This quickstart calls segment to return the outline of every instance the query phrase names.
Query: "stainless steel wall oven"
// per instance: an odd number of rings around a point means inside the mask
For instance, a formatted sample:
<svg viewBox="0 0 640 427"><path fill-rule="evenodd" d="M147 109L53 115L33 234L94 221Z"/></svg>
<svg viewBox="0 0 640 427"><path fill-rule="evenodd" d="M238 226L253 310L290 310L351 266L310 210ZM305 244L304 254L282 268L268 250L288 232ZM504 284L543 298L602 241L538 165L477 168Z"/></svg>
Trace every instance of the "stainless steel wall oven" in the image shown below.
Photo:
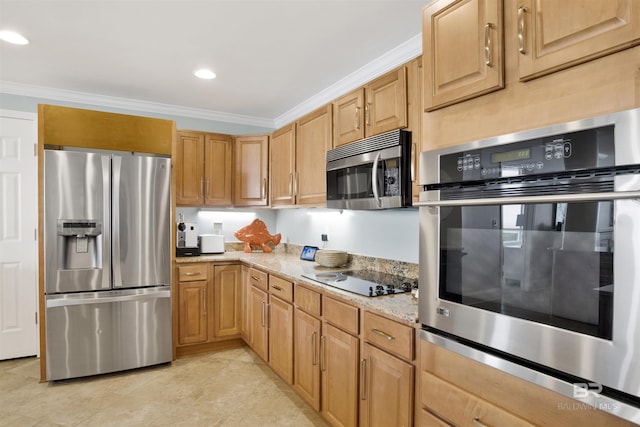
<svg viewBox="0 0 640 427"><path fill-rule="evenodd" d="M420 316L423 338L491 361L497 367L512 366L513 371L541 373L544 385L576 398L574 384L592 384L595 393L586 393L589 403L610 402L601 408L636 422L640 421L640 290L640 109L483 140L448 148L421 153L421 182L425 186L420 198Z"/></svg>

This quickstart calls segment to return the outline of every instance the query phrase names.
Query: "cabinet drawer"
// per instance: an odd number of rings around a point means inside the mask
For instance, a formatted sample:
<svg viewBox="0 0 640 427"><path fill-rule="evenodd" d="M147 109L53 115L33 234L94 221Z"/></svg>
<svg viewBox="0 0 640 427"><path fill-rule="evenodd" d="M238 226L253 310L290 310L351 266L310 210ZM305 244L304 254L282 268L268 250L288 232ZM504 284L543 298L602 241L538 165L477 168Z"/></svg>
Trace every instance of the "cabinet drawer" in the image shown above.
<svg viewBox="0 0 640 427"><path fill-rule="evenodd" d="M454 425L462 427L473 427L480 423L490 426L508 426L517 427L534 425L466 391L429 373L422 371L421 376L421 404L439 417Z"/></svg>
<svg viewBox="0 0 640 427"><path fill-rule="evenodd" d="M178 268L178 281L181 282L204 280L208 280L208 274L209 264L205 263L195 264L180 266Z"/></svg>
<svg viewBox="0 0 640 427"><path fill-rule="evenodd" d="M298 307L304 311L314 316L319 317L321 314L321 294L301 286L296 286L295 293L295 302Z"/></svg>
<svg viewBox="0 0 640 427"><path fill-rule="evenodd" d="M249 272L249 279L251 284L265 291L268 291L268 274L262 271L250 267Z"/></svg>
<svg viewBox="0 0 640 427"><path fill-rule="evenodd" d="M422 427L452 427L448 424L434 415L430 412L422 408L420 415L420 419L419 426Z"/></svg>
<svg viewBox="0 0 640 427"><path fill-rule="evenodd" d="M283 279L276 276L269 275L269 292L273 295L277 296L281 299L288 302L293 302L293 283Z"/></svg>
<svg viewBox="0 0 640 427"><path fill-rule="evenodd" d="M408 360L414 360L414 339L415 333L414 328L385 318L370 312L364 312L364 334L365 340L381 348L396 354Z"/></svg>
<svg viewBox="0 0 640 427"><path fill-rule="evenodd" d="M325 297L324 300L324 320L354 335L359 335L359 309L353 306L331 298Z"/></svg>

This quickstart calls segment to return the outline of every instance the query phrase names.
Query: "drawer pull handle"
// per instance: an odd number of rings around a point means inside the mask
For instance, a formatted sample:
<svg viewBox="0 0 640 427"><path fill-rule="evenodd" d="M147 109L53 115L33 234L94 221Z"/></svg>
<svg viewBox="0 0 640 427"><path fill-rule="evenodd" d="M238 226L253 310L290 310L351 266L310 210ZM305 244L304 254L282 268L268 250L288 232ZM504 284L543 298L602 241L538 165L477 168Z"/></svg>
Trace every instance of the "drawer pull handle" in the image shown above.
<svg viewBox="0 0 640 427"><path fill-rule="evenodd" d="M317 332L315 331L311 333L312 347L312 365L315 366L317 365L317 353L316 340Z"/></svg>
<svg viewBox="0 0 640 427"><path fill-rule="evenodd" d="M283 288L280 287L275 285L272 285L272 288L278 291L283 291Z"/></svg>
<svg viewBox="0 0 640 427"><path fill-rule="evenodd" d="M320 371L324 371L326 370L325 363L324 350L325 352L325 341L326 337L324 335L320 337Z"/></svg>
<svg viewBox="0 0 640 427"><path fill-rule="evenodd" d="M252 277L250 278L256 281L259 282L262 280L258 277L253 275L249 276Z"/></svg>
<svg viewBox="0 0 640 427"><path fill-rule="evenodd" d="M187 272L186 271L185 276L197 276L203 274L200 272Z"/></svg>
<svg viewBox="0 0 640 427"><path fill-rule="evenodd" d="M526 6L522 6L518 8L518 22L517 26L518 42L519 47L518 51L522 54L526 54L525 25L525 13L528 12L528 8Z"/></svg>
<svg viewBox="0 0 640 427"><path fill-rule="evenodd" d="M482 422L481 421L479 417L474 417L472 420L474 425L478 427L488 427L487 425Z"/></svg>
<svg viewBox="0 0 640 427"><path fill-rule="evenodd" d="M383 337L390 341L395 339L396 338L392 336L383 331L373 328L375 329L371 329L371 332L378 335Z"/></svg>
<svg viewBox="0 0 640 427"><path fill-rule="evenodd" d="M207 315L207 290L205 287L203 294L202 306L203 316Z"/></svg>
<svg viewBox="0 0 640 427"><path fill-rule="evenodd" d="M495 26L491 23L487 23L485 26L485 64L490 67L494 66L493 65L492 56L491 30Z"/></svg>
<svg viewBox="0 0 640 427"><path fill-rule="evenodd" d="M367 399L366 392L366 358L362 358L360 362L360 379L361 377L360 386L360 396L361 400L365 400Z"/></svg>

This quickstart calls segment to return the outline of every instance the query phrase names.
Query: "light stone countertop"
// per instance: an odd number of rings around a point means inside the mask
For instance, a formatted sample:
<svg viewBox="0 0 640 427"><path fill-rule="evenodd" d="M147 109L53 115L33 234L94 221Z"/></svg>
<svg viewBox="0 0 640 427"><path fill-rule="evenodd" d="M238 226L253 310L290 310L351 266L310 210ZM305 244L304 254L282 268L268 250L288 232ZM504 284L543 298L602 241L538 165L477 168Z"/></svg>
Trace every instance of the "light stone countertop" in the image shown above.
<svg viewBox="0 0 640 427"><path fill-rule="evenodd" d="M241 262L292 281L310 288L322 291L328 296L335 296L354 303L364 308L379 312L390 317L413 326L417 326L418 320L418 300L409 293L405 293L375 297L368 297L345 291L302 277L302 273L310 273L318 271L336 271L341 270L322 267L314 262L300 260L298 256L282 253L265 253L259 252L247 253L240 251L230 251L223 254L209 255L204 255L193 257L176 257L176 264L199 262Z"/></svg>

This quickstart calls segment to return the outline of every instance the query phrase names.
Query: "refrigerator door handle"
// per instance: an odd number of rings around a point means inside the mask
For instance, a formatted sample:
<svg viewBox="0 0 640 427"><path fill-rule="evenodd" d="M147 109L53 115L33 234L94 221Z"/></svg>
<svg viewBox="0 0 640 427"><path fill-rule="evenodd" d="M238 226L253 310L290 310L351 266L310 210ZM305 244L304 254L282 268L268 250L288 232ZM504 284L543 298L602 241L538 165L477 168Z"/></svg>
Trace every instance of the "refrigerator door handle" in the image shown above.
<svg viewBox="0 0 640 427"><path fill-rule="evenodd" d="M69 306L93 304L99 304L130 301L138 301L165 298L170 298L171 294L171 290L168 286L167 289L157 290L140 293L135 293L115 295L105 294L80 297L64 298L54 298L46 300L46 308L62 307Z"/></svg>
<svg viewBox="0 0 640 427"><path fill-rule="evenodd" d="M113 287L122 287L122 272L120 262L120 194L121 182L122 160L122 156L112 155L112 207L111 211L112 219L112 252L111 250L112 261Z"/></svg>
<svg viewBox="0 0 640 427"><path fill-rule="evenodd" d="M102 252L103 256L102 277L102 288L107 289L111 287L111 275L113 274L111 270L111 230L111 211L110 207L111 203L111 156L105 155L101 157L102 167L103 193L103 222L102 226L103 230L103 245Z"/></svg>

